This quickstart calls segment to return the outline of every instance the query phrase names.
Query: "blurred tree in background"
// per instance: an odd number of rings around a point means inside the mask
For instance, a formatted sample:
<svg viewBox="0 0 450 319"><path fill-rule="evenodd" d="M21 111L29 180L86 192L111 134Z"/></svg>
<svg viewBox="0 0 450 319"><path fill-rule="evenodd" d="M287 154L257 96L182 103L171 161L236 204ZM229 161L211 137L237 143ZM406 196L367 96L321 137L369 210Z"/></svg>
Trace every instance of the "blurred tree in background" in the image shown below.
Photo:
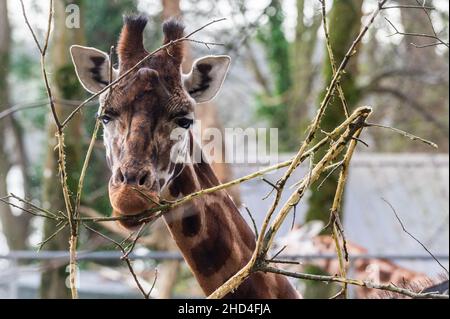
<svg viewBox="0 0 450 319"><path fill-rule="evenodd" d="M292 83L288 97L288 129L290 133L288 148L293 150L297 149L309 123L309 111L311 104L315 104L313 86L318 74L319 67L314 61L314 55L318 40L318 30L321 25L321 18L319 14L316 14L308 21L305 15L306 6L308 5L305 0L296 0L297 17L294 42L291 46L292 74ZM319 9L314 5L315 11Z"/></svg>
<svg viewBox="0 0 450 319"><path fill-rule="evenodd" d="M8 108L9 100L9 87L8 83L10 47L11 37L6 0L1 0L0 3L0 102L0 112ZM6 181L6 177L10 167L5 145L0 145L0 194L6 194L8 193ZM14 218L10 206L0 205L0 218L2 222L2 230L8 232L9 218ZM6 136L6 121L0 121L0 137L3 142ZM11 238L8 244L10 247L14 245ZM8 238L8 233L5 234Z"/></svg>
<svg viewBox="0 0 450 319"><path fill-rule="evenodd" d="M97 0L93 1L85 1L85 12L84 25L87 45L94 47L108 53L111 47L116 45L123 23L123 15L137 12L137 0Z"/></svg>
<svg viewBox="0 0 450 319"><path fill-rule="evenodd" d="M272 127L279 128L280 146L284 151L291 150L293 146L290 142L293 137L286 124L290 122L287 101L287 95L292 85L291 62L289 52L290 47L283 30L284 15L281 0L272 0L270 4L266 10L268 18L268 24L259 30L258 37L264 46L267 55L272 77L273 86L270 96L260 96L260 113L265 117L269 119Z"/></svg>
<svg viewBox="0 0 450 319"><path fill-rule="evenodd" d="M24 182L24 195L28 195L27 163L22 138L22 128L14 116L10 116L0 121L0 141L8 141L8 136L12 136L13 140L8 143L2 143L0 146L0 195L8 194L7 177L9 171L13 165L18 164L20 168ZM0 0L0 112L5 110L10 107L10 88L8 79L11 69L11 49L12 45L11 36L12 32L9 21L7 0ZM8 245L11 250L23 250L27 248L27 239L29 231L31 216L20 212L16 215L12 214L12 209L8 206L4 205L0 205L0 216L1 228L5 235Z"/></svg>

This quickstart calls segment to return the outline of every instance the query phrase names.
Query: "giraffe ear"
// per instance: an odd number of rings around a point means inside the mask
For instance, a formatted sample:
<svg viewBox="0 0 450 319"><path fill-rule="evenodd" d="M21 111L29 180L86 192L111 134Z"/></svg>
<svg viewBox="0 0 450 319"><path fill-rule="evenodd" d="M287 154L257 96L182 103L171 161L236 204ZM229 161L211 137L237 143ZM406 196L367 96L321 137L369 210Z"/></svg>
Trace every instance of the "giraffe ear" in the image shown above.
<svg viewBox="0 0 450 319"><path fill-rule="evenodd" d="M192 70L189 74L183 76L183 82L185 88L191 96L193 98L199 103L207 102L213 99L218 93L221 88L229 69L231 58L228 56L208 56L199 59L194 62Z"/></svg>
<svg viewBox="0 0 450 319"><path fill-rule="evenodd" d="M71 54L76 73L80 82L87 91L93 94L97 93L102 89L109 84L109 77L110 63L109 56L105 53L94 48L73 45L70 49ZM117 70L113 69L112 79L115 80L117 77Z"/></svg>

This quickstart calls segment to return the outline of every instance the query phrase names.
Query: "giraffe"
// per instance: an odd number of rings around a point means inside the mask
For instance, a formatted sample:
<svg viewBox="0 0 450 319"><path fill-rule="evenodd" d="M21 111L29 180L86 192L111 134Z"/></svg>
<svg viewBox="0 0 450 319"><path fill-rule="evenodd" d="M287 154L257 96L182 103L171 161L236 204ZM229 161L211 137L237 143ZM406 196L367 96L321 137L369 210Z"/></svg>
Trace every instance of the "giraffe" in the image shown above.
<svg viewBox="0 0 450 319"><path fill-rule="evenodd" d="M229 56L206 56L195 61L189 74L182 74L181 67L183 56L183 43L179 42L145 61L136 72L131 72L111 90L100 95L100 106L104 111L101 116L107 162L112 174L108 187L113 216L135 216L143 214L150 209L161 199L169 201L220 184L210 165L201 153L201 147L193 137L194 109L196 104L210 101L217 95L227 74L231 60ZM253 232L245 221L227 191L220 191L196 199L165 214L163 218L172 236L206 296L212 293L245 265L250 259L256 244ZM88 92L97 93L109 83L110 60L108 54L96 49L74 45L71 49L72 58L79 81ZM117 46L118 68L113 70L113 80L123 74L148 54L143 45L143 33L148 19L142 16L126 16ZM258 272L253 274L235 291L228 294L227 298L301 298L285 276ZM164 45L184 36L184 25L178 19L170 19L163 23ZM137 227L137 223L121 220L121 225L132 230Z"/></svg>
<svg viewBox="0 0 450 319"><path fill-rule="evenodd" d="M400 266L387 259L377 258L364 258L351 261L351 272L349 276L355 279L384 284L392 283L401 286L407 287L419 291L423 288L429 287L433 282L426 274ZM300 251L305 254L316 255L335 255L336 251L334 239L329 235L319 235L325 225L320 221L311 221L293 230L285 236L279 239L276 244L280 246L286 245L285 254L294 255ZM290 266L291 270L298 271L302 269L306 264L316 266L331 275L336 275L340 273L339 267L339 263L337 259L319 259L308 261L301 265L297 266ZM355 287L355 297L361 299L385 297L378 291L363 287ZM350 256L355 255L364 255L368 253L367 249L350 241L347 241L347 250ZM403 295L396 294L391 296L397 298L404 298ZM387 293L386 296L391 297Z"/></svg>

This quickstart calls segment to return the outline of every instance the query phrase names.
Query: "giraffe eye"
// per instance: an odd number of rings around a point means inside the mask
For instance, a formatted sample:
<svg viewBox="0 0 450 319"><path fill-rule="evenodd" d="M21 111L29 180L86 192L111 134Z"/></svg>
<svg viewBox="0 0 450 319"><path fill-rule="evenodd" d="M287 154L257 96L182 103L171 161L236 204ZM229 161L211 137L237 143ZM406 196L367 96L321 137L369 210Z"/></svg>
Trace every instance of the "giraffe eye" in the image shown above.
<svg viewBox="0 0 450 319"><path fill-rule="evenodd" d="M104 115L100 117L100 119L104 125L108 124L111 120L112 122L112 118L111 117L107 115Z"/></svg>
<svg viewBox="0 0 450 319"><path fill-rule="evenodd" d="M192 119L188 118L181 118L176 121L177 125L185 129L186 129L190 128L194 121Z"/></svg>

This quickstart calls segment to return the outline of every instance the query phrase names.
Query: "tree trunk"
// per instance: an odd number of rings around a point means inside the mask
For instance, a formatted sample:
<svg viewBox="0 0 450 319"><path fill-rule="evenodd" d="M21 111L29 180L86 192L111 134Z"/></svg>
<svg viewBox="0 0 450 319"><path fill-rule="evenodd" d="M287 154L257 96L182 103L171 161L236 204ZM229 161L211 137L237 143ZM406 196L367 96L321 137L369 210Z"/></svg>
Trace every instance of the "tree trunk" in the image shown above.
<svg viewBox="0 0 450 319"><path fill-rule="evenodd" d="M317 67L314 63L313 56L317 41L318 29L321 24L321 19L319 14L314 16L312 25L305 25L304 18L305 0L297 0L297 18L296 35L292 55L293 56L292 71L293 82L290 91L288 105L288 125L291 138L290 144L294 149L297 148L309 122L308 114L310 114L310 105L314 104L312 93L312 86L317 73Z"/></svg>
<svg viewBox="0 0 450 319"><path fill-rule="evenodd" d="M339 0L333 2L333 6L329 15L328 19L330 38L330 43L334 53L336 64L339 65L343 59L348 49L359 32L361 27L362 9L363 1L359 0ZM320 181L312 186L313 191L309 201L308 211L306 217L306 221L315 220L321 220L327 223L329 219L330 209L331 208L337 185L337 174L332 174L323 184L319 190L316 190ZM357 103L360 94L356 85L356 77L358 73L357 62L358 57L354 55L341 79L341 84L343 89L350 109ZM336 92L336 97L331 101L322 120L321 129L325 131L330 131L346 119L341 102ZM331 81L333 73L327 53L324 63L324 86L328 86ZM315 158L318 159L322 157L325 151L315 153ZM327 90L323 90L317 105L319 105Z"/></svg>
<svg viewBox="0 0 450 319"><path fill-rule="evenodd" d="M10 29L7 10L7 0L0 0L0 112L7 108L9 103L9 97L8 76L10 52ZM2 197L8 194L6 177L10 167L10 162L5 149L5 143L1 143L0 148L0 196ZM6 233L9 227L10 221L13 218L10 206L6 205L0 203L0 219L2 223L2 228L7 240L10 241L10 236ZM0 121L0 139L5 142L6 138L6 119Z"/></svg>
<svg viewBox="0 0 450 319"><path fill-rule="evenodd" d="M281 0L272 0L266 9L266 15L268 20L267 24L258 31L258 37L264 47L269 64L273 86L269 95L265 95L259 96L259 113L270 121L270 126L278 129L279 139L279 147L282 152L289 151L299 146L299 139L298 135L290 130L290 123L293 122L289 118L292 114L290 104L294 103L290 101L292 96L294 74L293 65L291 60L292 54L297 55L297 52L291 52L291 45L287 39L284 31L285 17Z"/></svg>
<svg viewBox="0 0 450 319"><path fill-rule="evenodd" d="M82 0L72 1L66 0L55 1L55 14L51 52L51 69L53 94L56 100L67 99L79 99L84 96L73 68L69 52L70 44L84 44L83 28L68 28L65 24L66 17L65 12L66 6L73 3L78 5L81 9ZM45 207L49 207L53 211L65 211L65 207L58 174L58 156L55 150L56 141L55 134L56 130L53 120L49 115L48 120L48 143L43 182L43 202ZM68 184L70 191L75 194L83 159L81 152L81 116L77 115L65 130L65 144ZM43 273L41 281L41 298L70 298L70 293L66 283L67 274L66 265L58 267L51 267ZM67 228L47 244L46 248L50 250L68 250L69 231ZM53 220L45 220L44 227L44 239L52 235L57 228ZM65 119L70 112L70 108L56 103L57 112L60 118ZM81 11L80 18L84 17Z"/></svg>
<svg viewBox="0 0 450 319"><path fill-rule="evenodd" d="M0 112L7 108L10 104L8 78L10 66L11 30L8 19L7 0L0 0ZM0 216L1 228L6 238L8 246L10 250L22 250L26 248L26 243L28 235L30 216L23 214L18 216L14 216L10 207L4 204L0 204ZM5 142L0 145L0 196L2 197L8 194L7 182L6 178L9 170L12 164L6 148ZM10 117L0 120L0 140L5 141L12 136L14 131L13 122Z"/></svg>

